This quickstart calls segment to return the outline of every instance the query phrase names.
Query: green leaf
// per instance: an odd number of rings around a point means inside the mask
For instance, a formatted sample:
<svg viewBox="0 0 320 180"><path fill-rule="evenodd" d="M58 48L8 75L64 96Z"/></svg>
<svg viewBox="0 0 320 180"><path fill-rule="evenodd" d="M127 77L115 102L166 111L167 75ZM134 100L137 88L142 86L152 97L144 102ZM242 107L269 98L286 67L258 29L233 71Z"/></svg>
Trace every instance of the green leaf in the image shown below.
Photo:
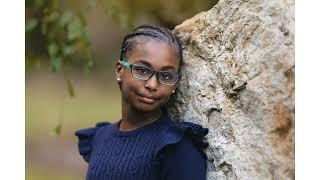
<svg viewBox="0 0 320 180"><path fill-rule="evenodd" d="M81 37L83 28L81 22L79 18L75 18L72 22L69 23L67 27L68 35L68 40L73 40L79 37Z"/></svg>
<svg viewBox="0 0 320 180"><path fill-rule="evenodd" d="M43 17L43 21L46 22L53 22L57 20L58 19L60 14L58 13L60 12L54 11L52 12L48 15Z"/></svg>
<svg viewBox="0 0 320 180"><path fill-rule="evenodd" d="M30 19L27 19L25 27L25 31L28 32L32 31L37 25L38 24L38 20L34 18Z"/></svg>
<svg viewBox="0 0 320 180"><path fill-rule="evenodd" d="M53 57L52 59L51 57L51 62L50 67L52 72L56 72L61 69L62 65L62 57Z"/></svg>
<svg viewBox="0 0 320 180"><path fill-rule="evenodd" d="M76 47L75 49L75 46L69 45L70 46L65 46L63 49L63 53L65 56L72 55L75 51Z"/></svg>
<svg viewBox="0 0 320 180"><path fill-rule="evenodd" d="M53 42L49 44L48 47L48 52L50 57L55 57L57 55L59 48L56 43Z"/></svg>
<svg viewBox="0 0 320 180"><path fill-rule="evenodd" d="M70 23L72 21L73 17L72 13L70 11L66 11L66 13L65 11L61 17L60 17L59 21L59 25L61 25L63 27Z"/></svg>

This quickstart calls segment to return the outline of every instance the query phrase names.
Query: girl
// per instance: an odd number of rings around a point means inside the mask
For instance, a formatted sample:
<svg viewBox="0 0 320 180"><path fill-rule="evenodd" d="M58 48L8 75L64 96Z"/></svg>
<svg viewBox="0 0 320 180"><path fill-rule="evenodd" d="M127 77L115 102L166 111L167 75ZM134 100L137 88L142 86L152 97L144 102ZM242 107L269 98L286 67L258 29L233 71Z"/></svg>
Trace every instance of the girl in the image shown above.
<svg viewBox="0 0 320 180"><path fill-rule="evenodd" d="M178 39L167 28L147 25L143 25L138 27L131 33L125 36L123 42L119 60L116 64L115 73L116 79L119 85L122 97L122 118L117 122L113 124L105 122L99 123L93 128L79 130L75 133L79 140L78 146L80 153L88 164L87 179L94 180L201 180L206 180L207 158L202 149L209 145L203 141L203 137L208 133L208 129L196 124L186 122L178 123L171 120L168 116L164 108L170 97L175 91L180 77L179 68L182 62L182 49Z"/></svg>

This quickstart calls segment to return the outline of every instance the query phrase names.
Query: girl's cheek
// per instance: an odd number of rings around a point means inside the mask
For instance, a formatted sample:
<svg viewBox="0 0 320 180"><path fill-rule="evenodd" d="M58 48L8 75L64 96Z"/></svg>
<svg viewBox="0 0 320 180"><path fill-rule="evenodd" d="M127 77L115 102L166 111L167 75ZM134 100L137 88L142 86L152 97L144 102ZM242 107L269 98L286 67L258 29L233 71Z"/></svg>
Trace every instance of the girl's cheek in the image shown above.
<svg viewBox="0 0 320 180"><path fill-rule="evenodd" d="M170 97L170 94L167 94L163 96L163 99L161 104L165 104L169 101Z"/></svg>

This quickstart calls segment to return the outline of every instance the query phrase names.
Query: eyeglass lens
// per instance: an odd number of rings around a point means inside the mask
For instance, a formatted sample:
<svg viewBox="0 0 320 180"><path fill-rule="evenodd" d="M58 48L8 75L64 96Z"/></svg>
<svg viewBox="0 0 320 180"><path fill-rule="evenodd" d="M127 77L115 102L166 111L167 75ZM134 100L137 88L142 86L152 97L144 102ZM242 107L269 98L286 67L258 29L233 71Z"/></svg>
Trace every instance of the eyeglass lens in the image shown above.
<svg viewBox="0 0 320 180"><path fill-rule="evenodd" d="M143 66L137 65L133 65L132 64L131 69L132 67L131 72L134 77L139 79L146 80L150 79L153 74L154 71L151 69ZM171 85L175 83L177 78L177 75L173 73L166 71L158 71L160 72L156 72L156 73L159 83L169 85Z"/></svg>

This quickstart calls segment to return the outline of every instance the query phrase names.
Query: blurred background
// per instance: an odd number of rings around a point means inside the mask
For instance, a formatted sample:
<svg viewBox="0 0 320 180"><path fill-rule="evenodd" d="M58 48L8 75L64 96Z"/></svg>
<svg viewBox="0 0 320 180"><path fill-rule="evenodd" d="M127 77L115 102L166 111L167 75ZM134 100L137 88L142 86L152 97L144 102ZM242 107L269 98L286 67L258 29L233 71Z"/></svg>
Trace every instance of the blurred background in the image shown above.
<svg viewBox="0 0 320 180"><path fill-rule="evenodd" d="M162 25L172 29L178 24L200 12L209 10L216 4L217 0L202 0L198 1L186 0L94 0L25 0L25 6L25 69L25 95L26 163L26 179L33 180L44 180L59 179L63 180L80 179L85 179L87 164L78 153L77 144L77 138L73 135L77 129L91 127L97 122L102 121L116 122L121 118L120 94L114 76L115 63L118 58L123 37L136 26L142 24L151 24Z"/></svg>

